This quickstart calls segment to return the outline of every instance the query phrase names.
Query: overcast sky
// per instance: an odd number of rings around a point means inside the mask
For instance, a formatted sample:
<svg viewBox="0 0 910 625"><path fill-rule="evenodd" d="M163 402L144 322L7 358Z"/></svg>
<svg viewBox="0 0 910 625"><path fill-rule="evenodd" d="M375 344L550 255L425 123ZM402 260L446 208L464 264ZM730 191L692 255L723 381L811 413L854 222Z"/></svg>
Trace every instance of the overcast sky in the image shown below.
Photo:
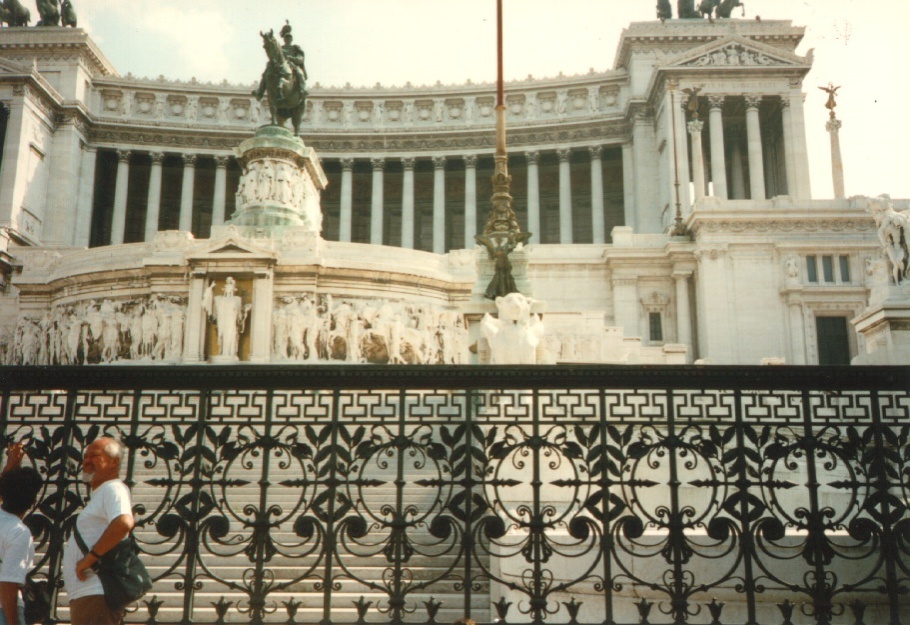
<svg viewBox="0 0 910 625"><path fill-rule="evenodd" d="M79 20L121 74L244 84L257 81L265 61L258 30L278 29L289 18L297 41L305 49L310 82L328 86L360 86L478 82L495 80L495 0L178 0L74 0ZM745 19L789 19L807 29L799 54L815 49L815 67L804 84L813 196L819 198L831 197L830 152L823 93L815 87L832 82L841 86L838 101L847 195L889 193L895 197L910 198L910 119L906 110L910 97L910 82L903 71L910 56L910 3L906 0L746 0ZM629 22L654 20L656 0L504 0L505 80L611 70L620 32Z"/></svg>

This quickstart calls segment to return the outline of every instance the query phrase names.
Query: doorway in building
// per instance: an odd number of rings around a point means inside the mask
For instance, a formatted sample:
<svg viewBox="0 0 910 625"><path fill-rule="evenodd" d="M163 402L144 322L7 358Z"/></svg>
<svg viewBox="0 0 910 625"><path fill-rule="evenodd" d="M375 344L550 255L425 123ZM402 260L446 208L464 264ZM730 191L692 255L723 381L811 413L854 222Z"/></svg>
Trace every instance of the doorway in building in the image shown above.
<svg viewBox="0 0 910 625"><path fill-rule="evenodd" d="M844 316L821 316L816 318L816 325L819 365L849 365L851 358L848 331L848 319Z"/></svg>

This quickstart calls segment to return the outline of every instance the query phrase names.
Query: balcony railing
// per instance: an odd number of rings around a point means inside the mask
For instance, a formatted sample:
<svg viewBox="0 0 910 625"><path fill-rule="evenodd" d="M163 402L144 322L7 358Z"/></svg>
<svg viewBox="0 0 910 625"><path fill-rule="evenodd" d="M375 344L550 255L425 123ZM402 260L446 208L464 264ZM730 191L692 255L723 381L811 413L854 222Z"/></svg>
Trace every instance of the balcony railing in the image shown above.
<svg viewBox="0 0 910 625"><path fill-rule="evenodd" d="M0 368L2 433L6 440L25 440L29 460L45 475L46 489L37 509L28 517L40 554L31 578L59 589L62 546L88 493L78 477L81 449L103 434L118 437L130 451L121 472L132 489L138 539L157 583L127 620L150 623L444 623L465 615L482 622L618 624L649 623L910 623L910 368L715 367L106 367ZM54 620L67 620L66 593L55 589Z"/></svg>

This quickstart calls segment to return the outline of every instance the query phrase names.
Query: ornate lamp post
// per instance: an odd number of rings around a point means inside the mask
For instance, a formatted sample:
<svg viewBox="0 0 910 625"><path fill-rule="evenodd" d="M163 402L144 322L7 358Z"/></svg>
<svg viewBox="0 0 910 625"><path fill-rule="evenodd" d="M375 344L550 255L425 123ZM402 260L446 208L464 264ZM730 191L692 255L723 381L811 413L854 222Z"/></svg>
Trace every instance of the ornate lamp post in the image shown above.
<svg viewBox="0 0 910 625"><path fill-rule="evenodd" d="M511 264L507 256L532 236L530 232L521 232L512 204L510 189L511 177L508 172L508 158L506 150L505 111L503 92L502 0L497 0L497 77L496 118L496 149L494 157L494 173L492 177L493 193L491 199L492 207L484 227L483 233L475 236L475 240L486 247L490 259L494 261L494 275L484 295L491 300L512 292L518 292L511 270Z"/></svg>

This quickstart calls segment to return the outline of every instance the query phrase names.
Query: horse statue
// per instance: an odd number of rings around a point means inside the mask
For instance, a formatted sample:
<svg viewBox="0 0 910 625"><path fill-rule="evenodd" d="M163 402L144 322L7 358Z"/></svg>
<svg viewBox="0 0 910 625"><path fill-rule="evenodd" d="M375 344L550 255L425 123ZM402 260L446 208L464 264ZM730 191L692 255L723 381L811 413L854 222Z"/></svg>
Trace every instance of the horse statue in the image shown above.
<svg viewBox="0 0 910 625"><path fill-rule="evenodd" d="M745 15L744 3L739 0L722 0L716 5L715 14L716 18L730 18L734 8L738 7L742 7L742 15Z"/></svg>
<svg viewBox="0 0 910 625"><path fill-rule="evenodd" d="M2 0L2 5L0 5L0 22L4 22L13 27L27 26L31 18L29 9L22 5L21 0Z"/></svg>
<svg viewBox="0 0 910 625"><path fill-rule="evenodd" d="M287 119L291 119L295 135L299 134L300 123L305 111L306 103L305 83L299 84L305 75L295 71L281 46L276 39L272 30L267 33L260 32L263 42L263 47L269 60L264 73L262 82L268 95L268 101L272 124L282 125Z"/></svg>
<svg viewBox="0 0 910 625"><path fill-rule="evenodd" d="M56 0L37 0L37 6L41 19L37 22L36 26L58 26L60 19L60 11Z"/></svg>
<svg viewBox="0 0 910 625"><path fill-rule="evenodd" d="M75 10L70 0L64 0L61 4L61 23L63 27L69 26L75 28L77 27L77 18Z"/></svg>

